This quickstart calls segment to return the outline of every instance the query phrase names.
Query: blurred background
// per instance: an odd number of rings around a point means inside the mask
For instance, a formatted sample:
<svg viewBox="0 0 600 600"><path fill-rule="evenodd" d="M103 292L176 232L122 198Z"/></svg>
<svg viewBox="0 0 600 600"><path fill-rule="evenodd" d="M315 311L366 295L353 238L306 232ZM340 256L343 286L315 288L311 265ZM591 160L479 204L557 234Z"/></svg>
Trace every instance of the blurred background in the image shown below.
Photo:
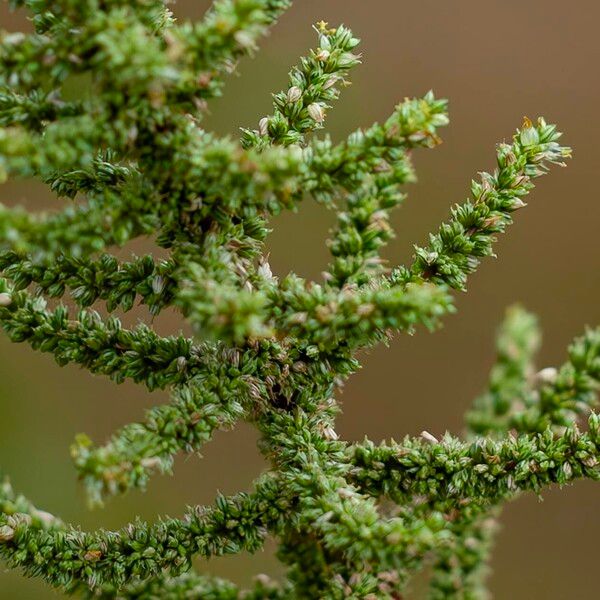
<svg viewBox="0 0 600 600"><path fill-rule="evenodd" d="M254 126L270 109L270 93L286 85L287 70L316 40L310 25L319 20L348 24L363 41L364 64L353 73L353 84L328 116L327 128L337 140L356 128L385 118L400 99L430 90L450 99L451 125L442 131L444 145L415 155L420 182L410 187L407 204L392 217L398 234L385 253L395 264L410 260L413 243L422 243L447 215L451 204L465 200L475 172L494 168L494 143L509 139L524 117L542 115L565 131L564 142L574 147L574 160L541 181L509 232L497 245L498 260L488 259L470 282L468 295L458 297L458 314L449 318L440 332L397 337L388 349L379 347L364 357L364 369L350 380L345 390L339 428L344 439L399 437L426 429L435 435L462 430L462 415L485 384L494 356L492 337L507 305L519 301L539 315L545 332L539 366L558 365L564 360L566 345L588 325L600 324L600 259L599 244L600 196L597 191L600 82L598 73L600 4L591 0L569 3L556 0L472 0L401 2L394 0L302 0L280 21L254 60L244 60L222 99L213 103L207 127L237 136L238 126ZM217 490L229 494L247 488L263 467L254 431L245 425L220 435L203 450L203 461L191 456L177 461L174 477L155 478L146 493L115 499L103 511L88 512L70 462L69 446L77 432L85 431L100 443L116 428L143 415L144 408L163 401L165 396L128 384L119 386L74 367L59 368L50 357L1 339L0 344L0 467L11 476L14 486L43 508L85 528L119 528L137 515L153 521L158 515L180 515L186 504L211 503ZM492 565L491 588L496 598L561 600L597 597L600 485L581 481L565 490L545 490L542 500L529 494L506 507ZM273 270L280 275L291 270L317 279L328 258L324 242L334 216L307 200L298 214L286 214L275 220L270 243ZM255 573L282 574L269 543L262 553L200 562L199 568L246 584ZM36 582L25 580L0 565L0 599L60 599L61 595ZM33 210L57 204L39 184L9 183L0 188L0 202L21 203ZM209 2L180 0L171 7L179 18L200 18ZM9 15L6 2L0 3L0 26L13 31L28 27L24 14ZM175 314L155 322L161 333L177 333L183 326ZM410 598L422 598L422 585L417 582ZM143 249L139 244L125 249L125 254ZM141 312L126 321L147 317Z"/></svg>

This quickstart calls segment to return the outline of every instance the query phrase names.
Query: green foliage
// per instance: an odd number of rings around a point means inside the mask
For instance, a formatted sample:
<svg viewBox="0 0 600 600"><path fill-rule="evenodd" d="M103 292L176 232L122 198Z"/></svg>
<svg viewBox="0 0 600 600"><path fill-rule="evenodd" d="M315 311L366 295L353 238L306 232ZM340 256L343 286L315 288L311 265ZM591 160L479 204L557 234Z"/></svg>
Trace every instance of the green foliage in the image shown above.
<svg viewBox="0 0 600 600"><path fill-rule="evenodd" d="M410 152L439 144L438 130L447 124L446 103L430 94L400 103L385 122L355 132L339 143L316 135L358 60L357 40L347 28L317 24L318 45L291 70L287 88L273 96L273 113L260 119L257 130L244 129L240 141L216 136L200 126L208 101L221 94L226 77L288 6L288 0L217 0L200 23L176 23L162 1L25 0L12 3L29 9L36 32L3 34L0 40L0 179L37 177L68 203L60 212L35 214L0 206L0 323L11 339L53 355L59 365L76 363L92 372L172 391L170 403L149 410L144 420L123 427L102 447L80 434L71 448L74 462L92 505L134 488L145 488L153 472L170 472L176 453L197 453L216 431L246 419L261 432L260 449L271 465L248 493L216 498L213 506L189 508L185 515L151 524L136 521L119 531L84 532L39 509L4 482L0 488L0 557L8 564L64 590L87 598L248 598L398 598L413 574L432 563L431 598L485 598L486 563L500 506L520 493L599 475L600 419L593 411L600 378L600 330L589 330L572 345L564 367L536 372L531 363L539 342L536 320L518 307L510 309L498 339L498 358L487 389L467 415L468 437L418 438L380 444L343 442L335 434L336 390L359 367L357 353L399 332L413 332L420 324L432 329L453 309L452 290L464 290L468 279L508 225L539 177L570 155L554 125L526 120L511 142L497 146L497 168L472 182L470 199L455 208L425 246L417 246L412 265L388 268L379 253L393 235L388 214L403 201L402 185L416 180ZM332 258L321 282L308 282L295 275L273 276L264 250L270 217L310 196L333 210L338 218L329 243ZM190 571L193 558L258 550L268 535L276 540L288 577L280 584L261 577L250 590ZM143 303L154 316L169 306L179 310L194 328L194 338L161 337L144 323L128 331L113 313ZM143 235L153 235L167 258L144 256L121 262L110 250ZM72 314L61 300L69 297L81 310ZM582 433L578 420L585 415L589 426Z"/></svg>

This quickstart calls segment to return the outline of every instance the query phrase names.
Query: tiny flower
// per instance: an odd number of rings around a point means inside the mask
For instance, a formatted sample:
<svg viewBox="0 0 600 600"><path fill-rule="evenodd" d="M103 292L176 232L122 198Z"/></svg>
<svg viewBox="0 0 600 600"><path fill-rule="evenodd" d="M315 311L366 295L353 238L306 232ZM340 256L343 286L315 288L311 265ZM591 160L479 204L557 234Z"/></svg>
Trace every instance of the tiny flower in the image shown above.
<svg viewBox="0 0 600 600"><path fill-rule="evenodd" d="M328 425L323 428L323 436L327 439L334 441L338 439L339 437L337 433L333 427L329 425Z"/></svg>
<svg viewBox="0 0 600 600"><path fill-rule="evenodd" d="M434 252L428 252L425 257L425 260L427 264L431 265L435 263L438 259L439 258L439 254L437 252L433 251Z"/></svg>
<svg viewBox="0 0 600 600"><path fill-rule="evenodd" d="M85 552L83 557L85 561L95 562L101 558L102 554L100 550L89 550Z"/></svg>
<svg viewBox="0 0 600 600"><path fill-rule="evenodd" d="M529 146L534 145L539 143L539 136L538 132L531 124L531 122L526 122L524 128L521 130L519 138L522 145L525 146Z"/></svg>
<svg viewBox="0 0 600 600"><path fill-rule="evenodd" d="M311 103L307 108L308 112L310 116L315 122L320 123L324 122L325 116L324 111L322 105L318 103Z"/></svg>
<svg viewBox="0 0 600 600"><path fill-rule="evenodd" d="M478 258L473 256L468 256L467 259L467 265L469 269L473 270L477 268L480 263L480 262Z"/></svg>
<svg viewBox="0 0 600 600"><path fill-rule="evenodd" d="M159 294L164 290L165 282L163 277L159 275L158 275L153 278L152 283L152 287L153 293L157 295Z"/></svg>
<svg viewBox="0 0 600 600"><path fill-rule="evenodd" d="M269 118L267 117L263 117L259 122L259 134L262 136L266 136L268 133Z"/></svg>
<svg viewBox="0 0 600 600"><path fill-rule="evenodd" d="M374 305L370 303L365 303L367 304L362 304L357 307L356 312L359 316L367 316L371 314L375 309Z"/></svg>
<svg viewBox="0 0 600 600"><path fill-rule="evenodd" d="M260 584L264 586L266 586L271 585L273 580L267 575L262 573L261 574L257 574L254 578L255 581Z"/></svg>
<svg viewBox="0 0 600 600"><path fill-rule="evenodd" d="M430 443L435 444L439 443L438 439L430 433L428 431L424 430L425 431L422 431L420 435L422 439Z"/></svg>
<svg viewBox="0 0 600 600"><path fill-rule="evenodd" d="M0 542L6 542L10 541L14 538L15 532L13 528L7 525L5 525L0 527Z"/></svg>
<svg viewBox="0 0 600 600"><path fill-rule="evenodd" d="M9 45L17 45L22 43L26 38L25 34L21 32L13 32L11 33L7 33L3 35L1 39L4 44Z"/></svg>
<svg viewBox="0 0 600 600"><path fill-rule="evenodd" d="M551 384L555 382L558 376L558 372L556 368L552 367L548 367L541 370L537 373L535 377L536 381L542 384Z"/></svg>
<svg viewBox="0 0 600 600"><path fill-rule="evenodd" d="M157 457L148 457L141 460L140 463L143 468L151 470L156 469L161 466L161 460Z"/></svg>
<svg viewBox="0 0 600 600"><path fill-rule="evenodd" d="M330 53L328 50L324 49L319 49L315 56L316 59L321 62L325 62L330 57Z"/></svg>
<svg viewBox="0 0 600 600"><path fill-rule="evenodd" d="M234 37L236 41L240 47L248 50L252 50L256 47L256 43L252 35L246 31L240 30L235 33Z"/></svg>
<svg viewBox="0 0 600 600"><path fill-rule="evenodd" d="M483 225L486 228L491 228L495 227L501 223L503 219L501 215L494 215L484 220Z"/></svg>
<svg viewBox="0 0 600 600"><path fill-rule="evenodd" d="M511 202L509 209L513 211L514 211L518 210L527 206L528 205L519 198L514 198Z"/></svg>
<svg viewBox="0 0 600 600"><path fill-rule="evenodd" d="M258 271L258 275L262 278L266 280L272 280L273 276L272 271L268 262L264 261L259 264Z"/></svg>
<svg viewBox="0 0 600 600"><path fill-rule="evenodd" d="M521 186L529 180L529 177L525 175L518 175L520 176L515 177L511 184L511 187L514 188Z"/></svg>
<svg viewBox="0 0 600 600"><path fill-rule="evenodd" d="M340 487L337 491L338 495L342 498L346 499L350 499L356 497L357 493L351 488Z"/></svg>
<svg viewBox="0 0 600 600"><path fill-rule="evenodd" d="M320 22L316 23L316 28L320 33L325 34L328 30L328 22L321 20Z"/></svg>
<svg viewBox="0 0 600 600"><path fill-rule="evenodd" d="M340 79L338 76L332 75L334 76L329 77L323 85L323 90L325 90L329 89L335 85Z"/></svg>
<svg viewBox="0 0 600 600"><path fill-rule="evenodd" d="M352 53L344 53L337 62L339 68L348 68L352 67L356 65L360 62L360 56L356 55Z"/></svg>
<svg viewBox="0 0 600 600"><path fill-rule="evenodd" d="M41 510L36 510L34 514L35 518L39 519L43 524L47 526L53 523L57 520L55 516L48 512Z"/></svg>
<svg viewBox="0 0 600 600"><path fill-rule="evenodd" d="M320 35L319 38L319 42L320 48L326 50L330 50L331 48L331 43L330 39L328 35Z"/></svg>
<svg viewBox="0 0 600 600"><path fill-rule="evenodd" d="M293 86L288 89L287 96L287 101L290 103L294 103L301 99L302 94L302 90L297 86Z"/></svg>
<svg viewBox="0 0 600 600"><path fill-rule="evenodd" d="M12 302L12 298L10 294L9 294L5 292L4 293L0 293L0 307L5 307L9 306Z"/></svg>
<svg viewBox="0 0 600 600"><path fill-rule="evenodd" d="M479 546L479 541L474 537L470 536L465 539L464 544L466 548L472 551L476 551Z"/></svg>
<svg viewBox="0 0 600 600"><path fill-rule="evenodd" d="M29 514L23 513L15 513L10 516L7 520L9 527L15 528L22 524L29 526L32 522L32 518Z"/></svg>

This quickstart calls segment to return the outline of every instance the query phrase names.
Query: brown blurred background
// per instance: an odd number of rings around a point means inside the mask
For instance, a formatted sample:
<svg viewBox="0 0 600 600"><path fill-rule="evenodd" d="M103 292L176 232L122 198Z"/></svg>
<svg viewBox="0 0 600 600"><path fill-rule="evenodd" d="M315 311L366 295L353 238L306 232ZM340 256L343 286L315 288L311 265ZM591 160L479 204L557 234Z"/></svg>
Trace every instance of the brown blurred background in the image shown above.
<svg viewBox="0 0 600 600"><path fill-rule="evenodd" d="M443 131L444 145L416 156L420 184L410 187L408 204L392 218L399 234L385 254L396 263L409 260L413 243L422 242L447 214L451 204L466 199L471 177L479 170L494 168L494 143L509 138L524 116L542 115L559 124L575 154L568 167L542 179L515 224L497 246L498 260L488 259L470 282L469 293L458 298L459 311L439 333L397 337L389 349L378 348L365 357L364 369L350 381L343 396L344 412L338 426L346 439L399 437L426 429L435 434L462 431L462 415L483 386L493 358L493 334L506 306L518 300L541 316L545 337L540 366L561 364L567 343L587 325L600 324L600 255L598 249L600 198L593 181L597 178L600 86L598 76L600 3L589 0L568 3L557 0L472 0L401 2L394 0L299 0L263 44L255 61L244 61L222 100L214 103L207 126L235 136L239 125L253 125L270 109L270 92L285 86L287 69L316 41L310 25L321 19L350 26L363 40L364 63L353 75L354 84L330 113L327 126L335 138L387 116L399 99L433 90L450 99L451 125ZM165 398L129 384L119 386L74 367L60 369L50 357L0 339L0 466L9 474L15 486L42 507L86 528L121 526L136 516L179 515L186 504L211 502L217 489L227 494L246 488L263 467L254 432L247 425L219 435L205 448L202 462L195 457L178 460L174 476L155 479L147 492L113 500L104 511L87 512L67 451L76 432L84 431L100 442L119 426L141 417L144 408ZM597 578L600 486L582 481L567 489L545 491L543 503L534 496L523 497L507 506L493 562L492 589L496 598L560 600L598 597ZM280 274L292 269L305 276L318 277L327 259L324 241L333 216L307 201L299 213L278 217L270 243L274 270ZM198 568L245 583L256 573L281 574L270 545L261 554L212 560ZM0 567L0 599L43 599L62 596ZM39 185L9 183L0 188L0 201L12 204L21 202L33 209L49 205L47 191ZM180 1L172 6L179 17L199 18L208 2ZM0 25L8 30L23 28L23 14L9 16L5 1L1 3ZM174 317L158 322L161 332L178 331L182 324ZM412 597L423 597L417 584Z"/></svg>

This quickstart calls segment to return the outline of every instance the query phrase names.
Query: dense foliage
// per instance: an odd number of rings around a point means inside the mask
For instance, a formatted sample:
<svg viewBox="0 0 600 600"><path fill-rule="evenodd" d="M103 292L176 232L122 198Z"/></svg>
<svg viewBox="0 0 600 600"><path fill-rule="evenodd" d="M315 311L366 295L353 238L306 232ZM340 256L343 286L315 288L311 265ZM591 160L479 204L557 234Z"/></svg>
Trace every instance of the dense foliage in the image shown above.
<svg viewBox="0 0 600 600"><path fill-rule="evenodd" d="M410 152L438 145L438 129L447 124L446 103L430 94L400 103L388 119L337 143L318 133L350 70L359 63L358 41L346 27L315 26L319 44L291 70L287 87L273 96L273 112L236 140L216 136L201 127L207 104L221 94L225 78L288 6L288 0L218 0L199 23L176 23L161 0L14 0L31 12L34 34L4 33L0 39L0 179L36 177L69 202L62 211L32 214L19 208L0 207L0 323L11 340L53 355L59 364L76 363L96 374L171 390L172 401L149 411L143 421L123 427L103 447L80 435L71 449L76 468L93 504L134 488L144 488L154 472L170 472L176 453L196 453L215 431L245 420L261 431L260 449L271 465L248 493L216 498L214 505L192 507L183 516L149 524L137 521L118 531L84 532L39 509L4 482L0 488L0 557L9 565L83 598L398 598L414 573L431 563L430 598L483 598L486 563L500 506L522 492L599 475L600 417L592 412L600 375L600 330L589 330L573 343L564 367L536 372L532 364L539 338L536 319L518 307L509 310L498 339L498 356L488 387L467 416L467 438L423 436L380 444L343 442L335 434L336 390L359 366L356 352L423 325L432 330L453 307L452 290L462 290L482 258L492 254L495 236L506 229L538 177L570 155L554 125L526 120L511 142L497 146L497 168L472 182L470 198L455 208L409 265L388 269L379 252L392 235L388 214L403 201L402 186L415 178ZM331 261L320 284L291 274L278 279L270 270L264 246L270 216L293 208L310 196L338 214L329 242ZM260 577L249 591L190 570L193 558L258 550L268 535L275 539L288 576L279 583ZM148 324L126 329L114 314L144 304L153 316L170 306L179 310L194 328L194 338L160 337ZM153 236L167 259L145 255L122 262L109 251L139 236ZM60 300L68 296L81 310L72 313ZM584 433L576 421L588 418Z"/></svg>

